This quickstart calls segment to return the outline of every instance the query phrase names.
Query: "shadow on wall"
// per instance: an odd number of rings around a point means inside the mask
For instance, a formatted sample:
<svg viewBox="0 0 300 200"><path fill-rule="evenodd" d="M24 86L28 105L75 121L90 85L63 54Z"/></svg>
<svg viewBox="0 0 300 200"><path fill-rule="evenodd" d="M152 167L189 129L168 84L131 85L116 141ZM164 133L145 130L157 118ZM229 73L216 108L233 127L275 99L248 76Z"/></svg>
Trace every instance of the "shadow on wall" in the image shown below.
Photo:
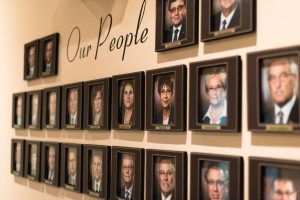
<svg viewBox="0 0 300 200"><path fill-rule="evenodd" d="M168 144L186 144L187 139L187 135L186 132L177 132L173 134L173 132L162 132L148 131L147 140L147 142L151 143Z"/></svg>
<svg viewBox="0 0 300 200"><path fill-rule="evenodd" d="M242 141L242 137L240 133L222 133L212 132L206 133L192 132L192 144L195 145L211 146L220 147L224 147L241 148Z"/></svg>
<svg viewBox="0 0 300 200"><path fill-rule="evenodd" d="M123 20L124 15L128 4L128 0L108 0L65 0L59 2L55 13L53 17L53 30L56 30L61 33L61 36L68 37L74 27L78 26L80 28L83 41L81 42L89 41L93 39L97 39L98 35L99 27L99 22L101 17L105 18L106 14L112 14L113 18L113 22L112 26L120 24ZM67 44L61 43L64 48ZM104 27L104 30L108 28L109 27ZM63 41L68 41L66 40L60 40Z"/></svg>

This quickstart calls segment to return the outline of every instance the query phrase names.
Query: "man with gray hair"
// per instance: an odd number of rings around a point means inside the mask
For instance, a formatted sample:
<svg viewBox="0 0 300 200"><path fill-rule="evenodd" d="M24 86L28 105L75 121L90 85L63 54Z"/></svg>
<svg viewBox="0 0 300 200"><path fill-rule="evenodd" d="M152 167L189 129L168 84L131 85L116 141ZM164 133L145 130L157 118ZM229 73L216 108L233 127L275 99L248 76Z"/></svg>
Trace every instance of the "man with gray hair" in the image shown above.
<svg viewBox="0 0 300 200"><path fill-rule="evenodd" d="M269 91L271 95L271 98L274 104L272 108L263 114L262 123L282 124L297 123L299 122L299 106L298 99L296 95L297 82L298 78L298 67L296 63L289 58L285 57L280 57L272 60L271 61L268 66L268 81Z"/></svg>

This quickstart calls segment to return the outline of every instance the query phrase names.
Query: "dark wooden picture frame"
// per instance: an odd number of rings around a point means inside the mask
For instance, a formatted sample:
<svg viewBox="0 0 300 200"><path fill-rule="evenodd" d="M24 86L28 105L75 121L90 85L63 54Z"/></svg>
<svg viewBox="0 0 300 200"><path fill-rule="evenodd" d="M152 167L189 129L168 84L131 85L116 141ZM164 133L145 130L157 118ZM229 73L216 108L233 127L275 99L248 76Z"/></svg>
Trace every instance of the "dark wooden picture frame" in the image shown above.
<svg viewBox="0 0 300 200"><path fill-rule="evenodd" d="M33 41L28 43L24 45L24 80L29 80L36 79L38 78L39 70L39 40L35 40ZM33 61L31 60L34 59ZM32 62L34 63L31 63Z"/></svg>
<svg viewBox="0 0 300 200"><path fill-rule="evenodd" d="M202 24L201 29L201 40L202 42L229 37L252 32L256 31L256 0L237 0L228 8L224 8L225 13L229 12L226 20L232 15L230 22L226 21L225 27L223 23L224 19L221 23L222 16L221 18L221 12L223 16L222 5L216 0L208 0L202 1L201 10L201 20Z"/></svg>
<svg viewBox="0 0 300 200"><path fill-rule="evenodd" d="M298 161L287 160L271 159L255 157L249 157L249 178L250 176L249 185L249 199L253 199L260 200L268 199L272 196L282 197L284 195L290 197L290 199L300 200L300 162Z"/></svg>
<svg viewBox="0 0 300 200"><path fill-rule="evenodd" d="M112 128L116 130L132 130L137 131L144 130L144 72L137 72L126 74L112 76L112 80ZM130 119L125 124L126 109L131 110ZM129 96L126 104L124 99L126 94ZM127 85L128 91L124 91Z"/></svg>
<svg viewBox="0 0 300 200"><path fill-rule="evenodd" d="M300 46L289 47L249 53L247 53L248 79L248 112L248 122L248 130L255 132L274 132L299 133L300 127L299 92L299 79L300 75L299 71L300 61ZM288 104L291 105L290 112L284 111ZM279 115L282 109L283 111L282 117ZM280 87L276 88L276 87L280 82ZM277 92L281 90L281 94ZM277 113L277 107L279 111Z"/></svg>
<svg viewBox="0 0 300 200"><path fill-rule="evenodd" d="M25 177L26 177L30 180L39 182L40 181L41 163L41 142L37 141L26 141L25 146L26 146L25 151ZM35 170L32 166L32 163L36 162L34 163L36 163ZM35 151L35 153L32 148L35 146L36 146ZM34 153L35 155L35 160L34 157Z"/></svg>
<svg viewBox="0 0 300 200"><path fill-rule="evenodd" d="M60 158L61 154L60 149L60 143L48 142L42 142L41 171L41 182L43 182L48 185L50 185L58 187L60 186L60 166L61 168L60 162Z"/></svg>
<svg viewBox="0 0 300 200"><path fill-rule="evenodd" d="M57 75L58 69L59 41L59 33L55 33L40 39L40 51L39 56L40 54L39 63L40 61L39 68L39 77L45 77ZM45 54L48 49L50 56L49 54L51 60L48 60L52 62L49 62L46 60L48 59L44 57L46 56Z"/></svg>
<svg viewBox="0 0 300 200"><path fill-rule="evenodd" d="M111 175L111 183L110 198L115 200L120 199L124 200L126 197L125 191L126 185L126 181L127 181L129 185L131 181L131 185L129 189L131 191L131 195L129 199L144 199L144 149L139 148L117 147L112 147L111 158L112 158ZM124 176L130 176L132 180L127 180L125 180Z"/></svg>
<svg viewBox="0 0 300 200"><path fill-rule="evenodd" d="M241 78L242 67L240 55L230 57L190 63L190 87L190 92L189 115L189 129L195 131L201 131L236 132L240 131L241 125L241 96L242 82ZM214 106L216 111L220 113L220 104L223 111L219 116L217 120L213 121L210 113L212 113ZM223 115L225 111L227 115Z"/></svg>
<svg viewBox="0 0 300 200"><path fill-rule="evenodd" d="M32 130L38 130L42 128L41 123L42 125L42 99L43 101L42 94L42 90L37 90L35 91L31 91L26 93L26 127ZM37 105L35 104L37 103L32 101L34 100L38 100ZM33 116L34 113L32 112L36 112L35 116ZM37 107L32 107L35 106Z"/></svg>
<svg viewBox="0 0 300 200"><path fill-rule="evenodd" d="M24 175L24 165L25 147L25 140L17 139L12 139L11 142L11 172L13 175L23 177ZM17 152L18 153L18 156L21 156L17 159L21 159L19 161L19 165L17 165L17 160L16 162L17 156ZM19 152L16 151L18 150L16 149L19 148ZM19 144L19 147L16 145Z"/></svg>
<svg viewBox="0 0 300 200"><path fill-rule="evenodd" d="M43 90L43 128L46 129L60 129L61 121L61 87L59 86L56 87L46 88ZM55 113L52 117L50 111L54 108L50 108L51 104L55 109ZM52 97L54 98L54 94L55 94L55 101L51 100L51 96Z"/></svg>
<svg viewBox="0 0 300 200"><path fill-rule="evenodd" d="M186 65L179 65L175 66L152 70L146 71L146 129L149 131L185 131L186 129ZM165 105L161 104L168 104L167 106L169 110L169 116L168 121L166 125L163 124L163 112ZM161 97L161 93L159 90L160 85L162 90L165 86L168 91L164 91L167 100L165 100L165 96ZM167 103L161 102L166 101Z"/></svg>
<svg viewBox="0 0 300 200"><path fill-rule="evenodd" d="M110 130L111 126L111 78L104 78L102 79L95 80L89 81L84 83L84 112L83 123L84 129L89 130ZM100 117L93 117L97 114L93 114L93 112L96 112L94 107L96 106L93 99L92 98L96 99L97 98L100 105L97 107L100 107ZM92 122L96 120L96 123ZM99 98L98 94L100 94ZM98 120L96 119L99 118Z"/></svg>
<svg viewBox="0 0 300 200"><path fill-rule="evenodd" d="M82 192L82 166L83 162L82 161L83 157L82 156L83 150L83 146L80 144L75 144L65 143L61 145L61 187L62 187L69 190L80 193ZM76 168L74 174L76 171L74 183L73 181L71 176L70 178L68 172L69 162L73 162L75 158L76 165L75 163ZM69 152L70 148L72 150L72 154L74 154L74 158L73 159L69 161Z"/></svg>
<svg viewBox="0 0 300 200"><path fill-rule="evenodd" d="M67 129L79 130L82 129L82 121L83 101L83 82L77 82L79 83L68 84L63 86L62 89L62 123L61 121L62 128ZM75 114L74 120L70 119L72 118L71 113L69 113L69 93L72 89L72 93L73 92L77 91L77 110ZM73 99L75 105L76 107L75 101L76 101L75 97L71 99ZM76 94L74 93L73 97Z"/></svg>
<svg viewBox="0 0 300 200"><path fill-rule="evenodd" d="M110 163L111 165L110 156L110 147L106 146L92 145L84 145L84 150L83 179L83 191L84 193L93 197L104 199L109 199L110 189ZM96 178L93 178L94 174L94 169L99 175L100 181L97 182ZM99 186L97 185L96 187L96 184L100 184ZM94 168L93 164L94 166L95 164L95 170ZM97 157L97 159L93 159Z"/></svg>
<svg viewBox="0 0 300 200"><path fill-rule="evenodd" d="M195 153L191 153L191 162L190 166L191 172L191 178L190 199L212 199L208 196L217 196L221 199L239 200L243 200L243 161L242 157L208 154ZM219 188L216 191L215 187Z"/></svg>
<svg viewBox="0 0 300 200"><path fill-rule="evenodd" d="M197 0L176 0L169 3L170 0L156 0L156 31L155 50L156 52L163 51L180 47L196 44L198 43L198 12L199 8ZM172 14L179 12L180 20L172 18ZM176 29L178 30L177 37L178 38L174 37ZM180 1L178 6L176 1Z"/></svg>
<svg viewBox="0 0 300 200"><path fill-rule="evenodd" d="M16 129L24 129L25 127L26 109L26 93L24 92L22 93L17 93L13 94L12 101L12 127ZM18 103L19 98L22 104L18 106L19 101ZM21 112L19 115L18 112Z"/></svg>
<svg viewBox="0 0 300 200"><path fill-rule="evenodd" d="M172 194L172 199L187 199L187 153L179 151L171 151L155 150L147 149L146 152L146 170L147 168L146 175L146 200L152 200L161 199L161 193L159 184L159 180L160 176L165 177L167 175L169 183L173 188L167 188L168 191L164 191ZM161 164L162 162L162 170L160 170Z"/></svg>

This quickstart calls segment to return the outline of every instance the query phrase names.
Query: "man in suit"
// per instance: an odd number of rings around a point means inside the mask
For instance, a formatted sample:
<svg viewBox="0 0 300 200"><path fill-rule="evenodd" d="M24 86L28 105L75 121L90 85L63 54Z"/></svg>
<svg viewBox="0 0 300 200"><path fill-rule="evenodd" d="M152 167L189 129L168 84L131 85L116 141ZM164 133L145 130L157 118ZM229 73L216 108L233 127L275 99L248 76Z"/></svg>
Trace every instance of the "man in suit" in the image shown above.
<svg viewBox="0 0 300 200"><path fill-rule="evenodd" d="M167 43L185 39L186 37L186 0L169 0L168 9L169 17L172 24L169 28L169 29L165 31L164 36L164 42Z"/></svg>
<svg viewBox="0 0 300 200"><path fill-rule="evenodd" d="M156 200L174 200L176 199L175 194L176 172L174 163L175 163L173 158L163 157L162 159L161 157L156 165L157 173L156 173L158 181L159 189L159 190L158 194L156 196Z"/></svg>
<svg viewBox="0 0 300 200"><path fill-rule="evenodd" d="M31 46L28 51L28 63L29 67L28 70L28 74L29 76L33 76L35 72L35 46Z"/></svg>
<svg viewBox="0 0 300 200"><path fill-rule="evenodd" d="M17 125L21 125L22 123L22 108L23 104L22 97L18 96L17 98L17 102L16 115L16 123Z"/></svg>
<svg viewBox="0 0 300 200"><path fill-rule="evenodd" d="M37 147L36 145L32 145L31 148L30 164L30 175L32 176L36 176L37 170Z"/></svg>
<svg viewBox="0 0 300 200"><path fill-rule="evenodd" d="M69 114L69 124L72 125L76 125L77 123L77 115L78 99L78 90L75 88L69 90L68 102Z"/></svg>
<svg viewBox="0 0 300 200"><path fill-rule="evenodd" d="M102 88L95 86L92 91L92 117L93 125L95 126L99 126L103 125L103 95Z"/></svg>
<svg viewBox="0 0 300 200"><path fill-rule="evenodd" d="M55 125L56 123L56 99L57 101L56 96L56 92L51 92L49 95L49 122L47 122L51 125Z"/></svg>
<svg viewBox="0 0 300 200"><path fill-rule="evenodd" d="M38 121L37 116L38 118L37 114L38 116L38 103L39 105L38 98L38 94L37 96L36 94L32 96L31 103L31 122L30 124L34 126L37 126Z"/></svg>
<svg viewBox="0 0 300 200"><path fill-rule="evenodd" d="M207 192L209 200L227 200L228 188L228 179L227 174L223 168L222 168L217 164L211 164L208 168L205 174L205 178L207 185Z"/></svg>
<svg viewBox="0 0 300 200"><path fill-rule="evenodd" d="M44 53L44 67L45 73L51 73L53 69L53 65L52 67L53 61L53 42L54 41L50 40L46 42Z"/></svg>
<svg viewBox="0 0 300 200"><path fill-rule="evenodd" d="M15 171L20 172L21 166L21 143L19 142L17 142L15 148Z"/></svg>
<svg viewBox="0 0 300 200"><path fill-rule="evenodd" d="M56 163L55 158L56 150L55 152L55 147L53 146L49 146L48 151L48 178L46 178L50 181L54 181L55 175L55 165Z"/></svg>
<svg viewBox="0 0 300 200"><path fill-rule="evenodd" d="M289 178L278 177L273 181L272 186L272 200L297 200L297 192L295 184L293 180Z"/></svg>
<svg viewBox="0 0 300 200"><path fill-rule="evenodd" d="M102 155L100 151L95 151L92 153L91 166L92 184L92 188L91 188L94 192L101 193L102 191Z"/></svg>
<svg viewBox="0 0 300 200"><path fill-rule="evenodd" d="M125 199L126 200L133 200L134 198L134 156L133 154L125 153L123 154L122 155L122 165L121 163L122 170L121 168L122 174L122 178L124 183L119 191L119 193L120 197Z"/></svg>
<svg viewBox="0 0 300 200"><path fill-rule="evenodd" d="M77 153L76 149L72 148L70 148L68 152L68 184L71 185L76 186L77 180Z"/></svg>
<svg viewBox="0 0 300 200"><path fill-rule="evenodd" d="M221 11L216 14L212 16L211 23L211 31L220 31L225 30L229 28L234 28L240 26L240 6L238 0L217 0L221 8Z"/></svg>
<svg viewBox="0 0 300 200"><path fill-rule="evenodd" d="M270 60L267 71L268 75L268 86L273 105L269 110L263 113L262 120L263 123L282 124L299 123L299 106L297 94L296 92L298 79L298 65L293 61L289 58L285 57L281 57Z"/></svg>

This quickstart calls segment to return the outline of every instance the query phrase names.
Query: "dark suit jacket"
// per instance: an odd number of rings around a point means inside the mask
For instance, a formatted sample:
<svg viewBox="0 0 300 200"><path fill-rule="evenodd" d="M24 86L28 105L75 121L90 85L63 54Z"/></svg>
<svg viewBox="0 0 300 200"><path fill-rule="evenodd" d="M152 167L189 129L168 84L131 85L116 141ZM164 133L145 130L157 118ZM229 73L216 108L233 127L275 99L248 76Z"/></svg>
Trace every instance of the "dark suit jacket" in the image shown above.
<svg viewBox="0 0 300 200"><path fill-rule="evenodd" d="M167 31L166 30L164 34L164 38L163 42L166 43L172 42L173 26L171 26ZM181 31L180 31L178 40L182 40L186 38L186 25L185 20L182 24Z"/></svg>
<svg viewBox="0 0 300 200"><path fill-rule="evenodd" d="M157 197L153 200L162 200L161 193L159 192L156 196ZM173 192L171 199L172 200L176 200L174 193Z"/></svg>
<svg viewBox="0 0 300 200"><path fill-rule="evenodd" d="M288 124L291 123L299 123L299 106L298 97L295 102L294 106L293 106L288 119ZM262 123L266 123L275 124L275 114L274 107L271 107L273 108L269 110L263 114L262 119Z"/></svg>
<svg viewBox="0 0 300 200"><path fill-rule="evenodd" d="M100 117L97 124L99 126L103 126L104 119L103 112L101 112ZM92 121L91 124L93 124L94 123L95 115L92 117Z"/></svg>
<svg viewBox="0 0 300 200"><path fill-rule="evenodd" d="M163 124L163 108L160 112L155 115L154 116L153 123L156 124ZM175 118L174 113L174 106L172 105L170 114L169 119L169 123L168 123L169 125L174 124L175 120L173 119Z"/></svg>
<svg viewBox="0 0 300 200"><path fill-rule="evenodd" d="M125 186L123 186L119 189L119 193L120 197L125 199ZM131 196L130 200L134 200L134 194L135 190L134 186L133 186L131 194Z"/></svg>
<svg viewBox="0 0 300 200"><path fill-rule="evenodd" d="M239 26L240 26L240 5L238 4L234 14L228 26L228 28L233 28ZM218 13L213 16L212 15L211 25L211 29L212 33L214 31L219 31L221 18L221 12Z"/></svg>
<svg viewBox="0 0 300 200"><path fill-rule="evenodd" d="M118 123L120 124L124 124L124 120L125 112L121 111L124 109L119 109L118 118ZM134 124L135 118L135 114L134 110L133 110L129 123L130 125Z"/></svg>

